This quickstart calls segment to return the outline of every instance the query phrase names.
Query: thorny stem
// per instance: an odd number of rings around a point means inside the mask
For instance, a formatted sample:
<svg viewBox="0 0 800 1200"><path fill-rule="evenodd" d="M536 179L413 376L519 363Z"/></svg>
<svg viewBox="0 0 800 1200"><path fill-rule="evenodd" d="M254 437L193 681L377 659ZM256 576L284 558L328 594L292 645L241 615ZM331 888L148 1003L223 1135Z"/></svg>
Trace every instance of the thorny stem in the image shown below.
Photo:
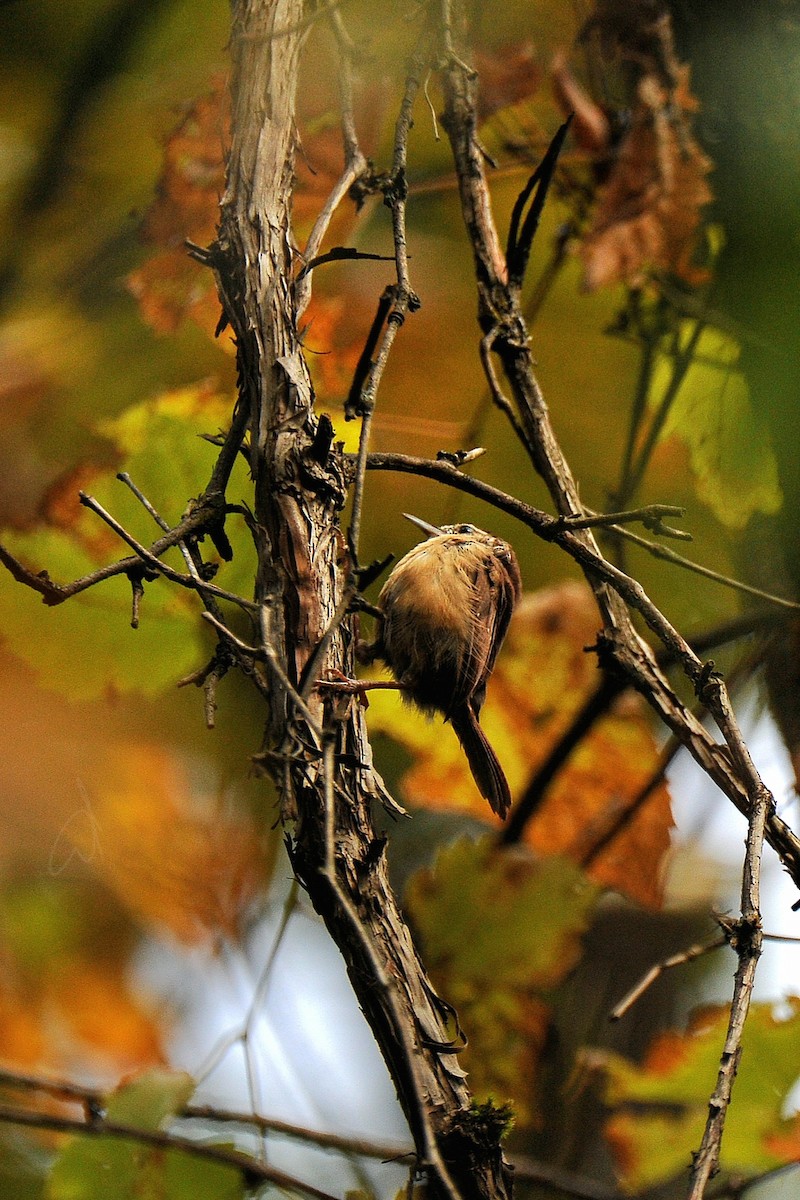
<svg viewBox="0 0 800 1200"><path fill-rule="evenodd" d="M214 585L174 571L159 560L166 551L193 535L205 532L214 516L217 506L210 507L210 498L206 494L181 522L148 548L143 547L91 498L81 494L83 503L97 513L136 551L135 555L104 566L68 584L60 585L53 582L45 572L37 572L28 568L0 544L0 561L16 580L42 595L44 603L50 606L56 606L110 578L127 574L145 565L182 586L195 591L202 589L210 595L229 601L248 611L254 611L256 607L251 601Z"/></svg>
<svg viewBox="0 0 800 1200"><path fill-rule="evenodd" d="M767 819L773 803L770 792L761 784L753 790L753 805L748 825L741 897L741 910L735 938L735 948L739 957L730 1009L729 1020L715 1089L709 1101L709 1110L701 1145L694 1158L687 1200L702 1200L707 1183L717 1171L724 1125L742 1052L742 1038L751 1000L757 966L763 944L760 908L760 879L762 851ZM745 749L742 757L749 759ZM751 767L753 777L756 771Z"/></svg>

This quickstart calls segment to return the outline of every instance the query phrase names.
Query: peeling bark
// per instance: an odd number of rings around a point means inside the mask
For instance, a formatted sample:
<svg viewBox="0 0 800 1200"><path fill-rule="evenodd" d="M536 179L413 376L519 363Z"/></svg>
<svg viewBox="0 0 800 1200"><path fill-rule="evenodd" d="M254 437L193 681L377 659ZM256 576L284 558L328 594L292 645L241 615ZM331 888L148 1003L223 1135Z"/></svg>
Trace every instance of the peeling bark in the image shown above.
<svg viewBox="0 0 800 1200"><path fill-rule="evenodd" d="M388 882L384 840L375 833L370 806L386 794L372 766L362 708L353 699L328 701L303 676L310 663L315 676L331 669L353 674L354 635L348 618L340 619L351 583L349 554L338 523L351 471L338 444L322 446L309 374L297 334L293 282L291 207L295 147L295 94L305 22L302 0L235 0L232 39L232 141L217 244L210 250L225 314L236 336L240 414L246 409L250 466L256 483L254 521L259 559L255 598L260 607L262 646L276 660L269 672L270 708L261 758L277 783L284 817L295 819L289 848L293 866L344 957L353 987L383 1053L414 1136L420 1169L435 1196L502 1197L508 1194L508 1173L498 1147L503 1123L487 1111L475 1114L454 1045L453 1012L434 993ZM315 662L314 651L326 639L323 662Z"/></svg>

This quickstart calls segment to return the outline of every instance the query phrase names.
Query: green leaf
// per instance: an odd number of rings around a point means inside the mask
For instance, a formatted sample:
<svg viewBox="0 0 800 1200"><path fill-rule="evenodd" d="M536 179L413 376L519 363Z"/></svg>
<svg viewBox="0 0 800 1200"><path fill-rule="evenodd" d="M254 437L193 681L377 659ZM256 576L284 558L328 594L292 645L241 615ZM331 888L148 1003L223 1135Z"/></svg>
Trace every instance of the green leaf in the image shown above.
<svg viewBox="0 0 800 1200"><path fill-rule="evenodd" d="M591 1064L602 1067L605 1075L605 1102L614 1112L605 1129L626 1187L636 1192L656 1186L688 1167L691 1150L699 1147L708 1109L708 1100L715 1085L728 1019L726 1006L701 1012L686 1035L666 1034L655 1040L642 1067L610 1052L590 1052ZM749 1174L772 1168L797 1157L796 1121L781 1120L787 1097L797 1080L800 1057L800 999L788 1000L788 1017L777 1017L769 1004L752 1005L744 1033L742 1057L727 1118L721 1154L721 1168Z"/></svg>
<svg viewBox="0 0 800 1200"><path fill-rule="evenodd" d="M174 1072L159 1068L155 1068L129 1082L125 1083L108 1098L106 1108L108 1119L117 1123L129 1125L139 1129L156 1131L167 1117L175 1116L189 1101L195 1086L192 1077L184 1072Z"/></svg>
<svg viewBox="0 0 800 1200"><path fill-rule="evenodd" d="M47 1187L47 1200L105 1200L113 1194L114 1200L239 1200L245 1194L241 1172L235 1168L201 1159L179 1150L165 1150L115 1136L95 1135L77 1137L70 1141L55 1163ZM110 1121L149 1131L157 1131L164 1121L182 1109L194 1091L194 1081L185 1073L155 1069L122 1086L107 1101L107 1116Z"/></svg>
<svg viewBox="0 0 800 1200"><path fill-rule="evenodd" d="M679 436L688 447L700 499L710 507L719 520L732 529L743 529L755 512L773 514L780 510L783 498L779 484L777 466L767 427L752 408L747 381L739 368L740 347L734 339L718 329L706 328L700 334L692 361L665 422L661 437ZM657 407L669 386L673 371L673 360L664 353L657 360L651 381L650 404ZM680 340L685 344L691 335L693 323L685 322Z"/></svg>
<svg viewBox="0 0 800 1200"><path fill-rule="evenodd" d="M420 871L410 882L407 900L413 925L423 944L425 960L446 1000L455 1005L470 1041L464 1060L475 1096L513 1100L519 1124L532 1123L540 1102L535 1093L538 1061L549 1024L549 994L573 967L581 953L580 940L600 891L569 860L553 857L539 860L521 850L500 851L489 838L478 841L462 840L441 852L433 869Z"/></svg>
<svg viewBox="0 0 800 1200"><path fill-rule="evenodd" d="M108 579L52 609L44 609L39 596L3 575L0 585L0 621L7 641L36 668L45 684L75 699L91 698L111 690L157 695L208 659L213 638L199 615L203 605L191 591L162 579L146 584L138 630L131 630L131 585L124 576ZM131 407L118 418L99 423L98 431L111 441L114 453L142 492L170 524L176 523L184 506L206 486L217 451L200 434L215 434L230 421L231 401L200 384ZM162 533L132 493L117 480L116 467L93 471L88 485L84 473L68 485L50 524L25 534L3 533L3 543L32 570L46 570L56 583L67 583L131 553L128 547L105 527L97 515L77 505L77 492L82 485L140 542L146 546ZM234 550L233 562L221 564L215 582L235 593L251 595L255 560L249 535L240 518L229 519L227 531ZM174 569L187 572L181 554L175 549L163 557ZM232 495L247 487L240 473L233 478ZM202 548L207 561L218 561L207 539Z"/></svg>
<svg viewBox="0 0 800 1200"><path fill-rule="evenodd" d="M446 963L450 972L479 985L534 988L541 991L554 988L575 963L580 953L580 935L585 931L599 889L590 883L577 866L558 856L537 860L517 851L499 851L488 838L475 841L464 839L440 852L433 869L419 872L410 882L407 898L416 927L423 940L429 965Z"/></svg>

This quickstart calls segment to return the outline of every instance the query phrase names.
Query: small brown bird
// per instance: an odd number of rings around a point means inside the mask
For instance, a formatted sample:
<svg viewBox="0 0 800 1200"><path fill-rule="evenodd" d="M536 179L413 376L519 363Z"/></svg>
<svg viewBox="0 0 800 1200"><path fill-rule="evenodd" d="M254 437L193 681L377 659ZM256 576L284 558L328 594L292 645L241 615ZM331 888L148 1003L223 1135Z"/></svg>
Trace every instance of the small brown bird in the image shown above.
<svg viewBox="0 0 800 1200"><path fill-rule="evenodd" d="M428 713L439 711L450 721L459 739L480 792L500 818L507 816L511 803L510 789L498 760L479 723L487 683L508 627L513 608L521 593L521 579L516 556L508 543L467 523L438 528L404 514L430 536L399 560L379 595L378 606L382 611L381 627L370 657L382 657L411 700Z"/></svg>

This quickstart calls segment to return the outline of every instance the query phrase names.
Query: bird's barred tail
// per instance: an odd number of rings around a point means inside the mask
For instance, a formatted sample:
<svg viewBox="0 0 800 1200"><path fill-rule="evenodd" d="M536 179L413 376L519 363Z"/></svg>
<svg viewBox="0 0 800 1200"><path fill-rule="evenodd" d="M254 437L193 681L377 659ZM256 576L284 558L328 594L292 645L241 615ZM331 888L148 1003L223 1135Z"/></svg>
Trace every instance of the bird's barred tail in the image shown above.
<svg viewBox="0 0 800 1200"><path fill-rule="evenodd" d="M480 792L489 803L493 811L505 820L511 806L511 796L507 780L497 757L469 704L466 704L451 715L451 722L465 753L472 774Z"/></svg>

